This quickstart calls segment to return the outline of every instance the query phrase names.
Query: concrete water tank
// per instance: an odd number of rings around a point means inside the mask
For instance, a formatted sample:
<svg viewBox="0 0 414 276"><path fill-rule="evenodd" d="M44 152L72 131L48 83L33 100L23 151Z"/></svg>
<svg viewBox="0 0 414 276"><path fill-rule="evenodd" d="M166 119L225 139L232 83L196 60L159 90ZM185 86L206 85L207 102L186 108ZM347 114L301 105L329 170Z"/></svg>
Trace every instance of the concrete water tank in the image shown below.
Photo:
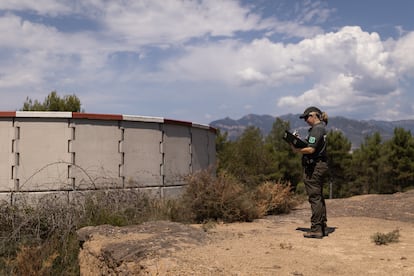
<svg viewBox="0 0 414 276"><path fill-rule="evenodd" d="M29 193L33 194L56 193L69 197L71 193L81 191L111 189L144 189L164 197L179 193L185 184L184 177L197 171L214 167L216 162L215 140L216 130L211 126L157 117L127 115L79 113L73 112L16 112L0 112L0 199L9 200L14 194Z"/></svg>

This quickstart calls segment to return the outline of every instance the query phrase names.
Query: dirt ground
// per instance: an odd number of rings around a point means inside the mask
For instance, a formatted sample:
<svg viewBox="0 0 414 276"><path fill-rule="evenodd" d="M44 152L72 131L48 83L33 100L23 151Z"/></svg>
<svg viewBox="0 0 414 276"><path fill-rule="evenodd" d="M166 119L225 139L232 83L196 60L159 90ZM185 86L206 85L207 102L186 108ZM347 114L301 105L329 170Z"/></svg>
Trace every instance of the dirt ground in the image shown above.
<svg viewBox="0 0 414 276"><path fill-rule="evenodd" d="M128 227L115 227L109 226L89 227L79 230L79 236L85 241L79 256L81 268L81 275L297 275L414 275L414 191L389 195L366 195L343 199L327 200L329 236L322 239L305 239L302 234L309 226L310 208L308 202L299 206L289 214L280 216L271 216L248 223L215 224L210 227L202 227L198 225L186 225L163 221ZM371 238L376 233L388 233L396 229L400 231L399 242L386 245L376 245Z"/></svg>

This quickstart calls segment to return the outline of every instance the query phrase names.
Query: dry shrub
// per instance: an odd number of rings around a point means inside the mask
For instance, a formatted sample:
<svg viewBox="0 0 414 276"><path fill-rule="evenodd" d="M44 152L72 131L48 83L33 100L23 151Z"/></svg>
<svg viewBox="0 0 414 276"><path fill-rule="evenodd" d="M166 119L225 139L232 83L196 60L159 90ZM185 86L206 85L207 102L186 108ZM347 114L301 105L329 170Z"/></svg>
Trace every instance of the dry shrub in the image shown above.
<svg viewBox="0 0 414 276"><path fill-rule="evenodd" d="M399 229L396 229L391 232L387 233L386 234L377 232L371 237L373 241L377 245L387 245L388 243L399 242L400 232L399 234Z"/></svg>
<svg viewBox="0 0 414 276"><path fill-rule="evenodd" d="M244 221L251 221L259 216L250 192L248 192L244 185L240 183L233 177L225 173L215 176L210 171L201 171L195 174L191 175L186 179L188 184L182 198L182 207L190 211L193 219L197 222L203 222L211 220L220 220L225 222Z"/></svg>
<svg viewBox="0 0 414 276"><path fill-rule="evenodd" d="M21 246L19 250L15 259L8 264L13 266L15 275L52 275L52 268L54 260L60 255L56 252L49 254L44 250L44 246Z"/></svg>
<svg viewBox="0 0 414 276"><path fill-rule="evenodd" d="M187 177L187 186L181 198L173 200L155 198L134 190L86 193L72 202L60 202L52 198L40 200L36 206L22 202L18 205L1 204L0 221L0 275L79 275L78 259L79 245L76 234L76 230L83 226L105 224L109 224L121 226L129 224L137 224L151 220L171 220L185 222L207 222L205 228L206 232L214 221L232 222L237 221L251 221L264 215L285 212L290 208L289 186L267 182L252 190L248 188L230 175L224 173L216 176L210 171L202 171Z"/></svg>
<svg viewBox="0 0 414 276"><path fill-rule="evenodd" d="M99 191L86 195L82 201L78 205L82 207L80 215L80 227L108 224L116 226L121 226L144 223L145 221L170 219L174 214L176 202L172 199L162 199L145 193L138 190L114 190L110 191Z"/></svg>
<svg viewBox="0 0 414 276"><path fill-rule="evenodd" d="M3 213L1 211L0 222L3 227L0 227L0 275L76 275L79 273L77 265L77 256L79 247L74 230L76 225L76 212L72 205L54 200L45 198L41 200L35 205L22 201L15 205L8 204L3 206Z"/></svg>
<svg viewBox="0 0 414 276"><path fill-rule="evenodd" d="M79 249L79 242L75 231L84 226L104 224L109 224L121 226L129 224L137 224L150 220L168 219L174 207L174 202L154 198L135 190L127 191L114 191L86 193L74 202L61 201L46 197L38 201L36 205L21 201L14 206L7 203L1 204L0 221L0 275L79 275L78 255Z"/></svg>
<svg viewBox="0 0 414 276"><path fill-rule="evenodd" d="M269 182L264 182L258 186L255 192L255 199L257 206L258 211L260 216L271 215L289 212L295 204L295 202L292 197L290 185L286 185L277 183Z"/></svg>

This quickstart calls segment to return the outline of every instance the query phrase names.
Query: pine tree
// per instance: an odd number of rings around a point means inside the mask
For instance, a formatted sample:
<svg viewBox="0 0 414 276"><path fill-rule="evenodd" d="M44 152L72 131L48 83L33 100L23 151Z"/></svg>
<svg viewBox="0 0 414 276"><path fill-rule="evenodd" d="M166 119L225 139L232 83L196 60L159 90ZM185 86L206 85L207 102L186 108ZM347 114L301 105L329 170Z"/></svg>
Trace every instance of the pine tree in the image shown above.
<svg viewBox="0 0 414 276"><path fill-rule="evenodd" d="M330 131L327 136L327 149L328 161L329 171L328 169L329 180L332 184L333 189L332 193L333 197L338 197L342 196L348 193L343 189L346 189L346 185L349 179L349 168L351 160L351 142L344 136L342 132L336 131Z"/></svg>
<svg viewBox="0 0 414 276"><path fill-rule="evenodd" d="M387 143L387 147L388 155L387 161L389 168L387 171L389 178L393 183L393 191L389 192L403 191L409 187L414 185L414 139L412 136L410 131L407 131L402 128L395 128L393 138Z"/></svg>
<svg viewBox="0 0 414 276"><path fill-rule="evenodd" d="M20 111L62 111L81 112L81 103L79 98L75 95L66 95L62 98L58 95L56 91L52 91L44 100L42 104L39 100L32 100L31 98L27 97Z"/></svg>

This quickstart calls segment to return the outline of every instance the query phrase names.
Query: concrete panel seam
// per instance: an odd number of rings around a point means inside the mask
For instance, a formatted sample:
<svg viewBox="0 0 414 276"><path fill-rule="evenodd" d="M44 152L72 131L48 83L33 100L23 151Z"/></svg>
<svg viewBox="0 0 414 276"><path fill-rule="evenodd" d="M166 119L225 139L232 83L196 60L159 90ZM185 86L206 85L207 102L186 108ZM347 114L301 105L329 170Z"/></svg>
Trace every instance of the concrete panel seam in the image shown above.
<svg viewBox="0 0 414 276"><path fill-rule="evenodd" d="M120 139L118 143L118 152L120 153L121 157L121 158L118 170L118 175L121 179L121 184L124 189L125 185L125 172L124 174L125 166L125 149L124 145L125 141L125 128L119 124L118 128L121 130L121 135Z"/></svg>
<svg viewBox="0 0 414 276"><path fill-rule="evenodd" d="M70 161L68 165L67 163L67 177L71 182L70 184L73 190L77 189L76 188L76 178L74 177L73 166L74 164L75 166L76 157L76 153L75 153L73 141L76 139L76 127L75 123L71 120L69 118L68 123L68 127L70 130L70 136L68 140L68 152L70 155Z"/></svg>
<svg viewBox="0 0 414 276"><path fill-rule="evenodd" d="M151 188L180 187L185 184L182 177L205 167L214 160L214 136L208 126L194 123L174 120L167 120L157 117L108 115L92 114L77 114L73 117L74 113L31 113L21 112L17 114L18 120L11 116L12 128L8 128L6 153L9 154L4 168L10 191L19 192L95 190L108 188L122 189L135 184L139 188L147 187ZM45 165L40 171L36 167ZM124 124L122 120L130 120Z"/></svg>
<svg viewBox="0 0 414 276"><path fill-rule="evenodd" d="M19 125L17 124L16 123L15 130L15 139L18 140L20 139L21 131L21 129Z"/></svg>
<svg viewBox="0 0 414 276"><path fill-rule="evenodd" d="M15 185L14 189L15 191L19 191L20 189L20 180L17 178L15 178L14 181L14 187Z"/></svg>
<svg viewBox="0 0 414 276"><path fill-rule="evenodd" d="M119 141L118 142L118 152L120 153L124 153L124 142L125 141L121 140Z"/></svg>
<svg viewBox="0 0 414 276"><path fill-rule="evenodd" d="M14 188L17 192L20 189L19 184L19 169L20 161L19 142L21 134L19 123L14 121L15 122L14 127L14 132L13 147L14 145L13 154L13 161L11 170L12 176L11 174L11 179L14 183Z"/></svg>
<svg viewBox="0 0 414 276"><path fill-rule="evenodd" d="M19 144L17 139L12 139L11 151L12 153L19 152Z"/></svg>
<svg viewBox="0 0 414 276"><path fill-rule="evenodd" d="M190 162L189 167L189 171L192 175L193 171L193 149L192 151L193 143L193 128L190 128L189 133L190 138L189 149L189 153L190 157L189 160Z"/></svg>
<svg viewBox="0 0 414 276"><path fill-rule="evenodd" d="M164 126L162 125L160 125L161 136L160 147L161 159L160 170L161 182L161 186L164 186L165 184L165 154L164 150L165 136Z"/></svg>

